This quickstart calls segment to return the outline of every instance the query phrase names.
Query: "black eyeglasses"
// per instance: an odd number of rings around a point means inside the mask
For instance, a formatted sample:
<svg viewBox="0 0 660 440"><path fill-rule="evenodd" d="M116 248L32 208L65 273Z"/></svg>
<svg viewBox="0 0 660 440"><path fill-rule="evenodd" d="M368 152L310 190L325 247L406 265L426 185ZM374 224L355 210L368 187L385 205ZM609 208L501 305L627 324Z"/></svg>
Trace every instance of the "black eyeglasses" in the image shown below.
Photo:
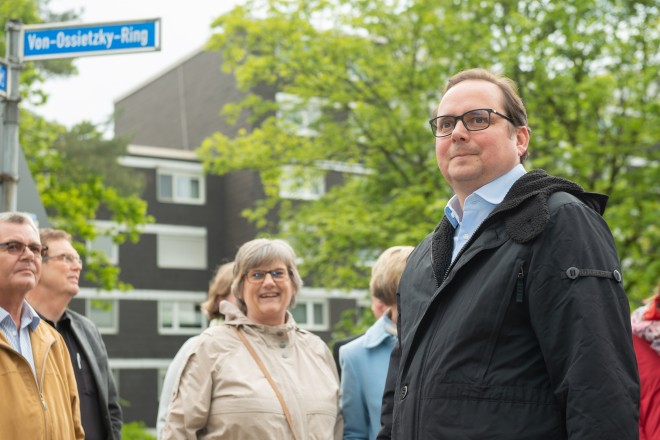
<svg viewBox="0 0 660 440"><path fill-rule="evenodd" d="M270 274L274 281L278 282L281 281L286 281L289 277L288 271L284 270L277 269L275 270L266 271L264 270L250 270L244 274L245 278L252 284L260 284L264 282L268 274Z"/></svg>
<svg viewBox="0 0 660 440"><path fill-rule="evenodd" d="M45 257L49 247L34 243L32 244L26 244L21 242L15 241L9 241L11 242L0 243L0 247L4 247L9 254L14 255L23 255L26 248L30 250L34 255L36 257L41 258Z"/></svg>
<svg viewBox="0 0 660 440"><path fill-rule="evenodd" d="M83 263L82 259L71 254L65 254L67 253L58 255L50 256L44 256L43 259L44 262L47 262L51 260L60 260L65 261L70 264L77 263L82 267Z"/></svg>
<svg viewBox="0 0 660 440"><path fill-rule="evenodd" d="M469 131L477 131L484 130L490 126L491 120L491 113L495 114L505 119L513 124L513 120L507 116L493 109L475 109L458 116L448 115L441 115L434 118L429 121L434 136L438 138L446 137L452 134L458 121L462 121L465 127Z"/></svg>

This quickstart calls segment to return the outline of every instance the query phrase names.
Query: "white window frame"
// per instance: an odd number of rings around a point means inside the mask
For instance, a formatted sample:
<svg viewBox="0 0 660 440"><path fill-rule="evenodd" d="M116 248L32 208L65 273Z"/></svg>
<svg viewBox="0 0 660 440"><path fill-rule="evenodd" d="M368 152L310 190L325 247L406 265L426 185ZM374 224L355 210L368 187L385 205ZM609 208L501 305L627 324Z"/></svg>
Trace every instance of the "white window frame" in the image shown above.
<svg viewBox="0 0 660 440"><path fill-rule="evenodd" d="M194 335L198 334L207 327L207 321L200 309L199 312L201 319L198 327L181 327L180 322L180 316L179 305L182 304L189 305L191 304L195 307L199 308L199 302L192 300L158 300L158 333L165 335ZM163 323L164 317L164 308L166 303L170 303L174 305L172 313L172 328L164 327Z"/></svg>
<svg viewBox="0 0 660 440"><path fill-rule="evenodd" d="M153 231L157 235L156 239L157 243L157 267L164 269L175 269L206 270L208 267L208 247L207 232L206 228L192 227L178 227L173 225L169 227L165 227L165 225L159 225L161 226ZM174 238L181 238L189 240L197 240L200 242L199 257L199 262L189 262L185 264L174 263L167 261L164 254L160 254L163 247L161 240L165 240L169 237Z"/></svg>
<svg viewBox="0 0 660 440"><path fill-rule="evenodd" d="M312 128L313 124L321 118L323 99L316 97L311 97L306 102L298 96L283 92L277 92L275 96L275 100L278 104L278 108L276 115L279 124L286 130L290 130L297 135L308 137L315 136L318 134L316 130Z"/></svg>
<svg viewBox="0 0 660 440"><path fill-rule="evenodd" d="M99 231L95 239L86 241L86 247L88 250L100 252L104 254L108 260L109 264L117 266L119 263L119 247L113 240L111 236ZM96 240L100 239L107 239L111 241L109 252L107 252L94 244Z"/></svg>
<svg viewBox="0 0 660 440"><path fill-rule="evenodd" d="M307 321L306 323L296 322L301 328L311 331L326 331L330 330L329 317L329 302L327 299L313 298L302 298L298 297L296 300L296 307L304 305L306 313ZM321 305L323 309L322 318L322 322L319 323L314 321L314 305L316 304Z"/></svg>
<svg viewBox="0 0 660 440"><path fill-rule="evenodd" d="M101 334L117 334L119 330L119 300L115 299L97 298L87 298L85 302L85 315L91 320L92 320ZM92 301L100 301L107 302L111 304L111 309L110 309L112 325L108 327L109 326L103 326L98 323L92 319Z"/></svg>
<svg viewBox="0 0 660 440"><path fill-rule="evenodd" d="M303 168L297 165L284 165L281 169L279 188L279 197L287 199L310 200L317 200L325 194L326 190L325 173L317 168Z"/></svg>
<svg viewBox="0 0 660 440"><path fill-rule="evenodd" d="M206 202L205 197L206 193L205 186L205 175L200 171L169 168L158 168L156 173L157 201L166 203L202 205ZM192 197L178 195L177 189L182 179L197 179L199 186L199 197L196 198ZM162 196L161 181L161 176L165 175L172 177L172 197Z"/></svg>

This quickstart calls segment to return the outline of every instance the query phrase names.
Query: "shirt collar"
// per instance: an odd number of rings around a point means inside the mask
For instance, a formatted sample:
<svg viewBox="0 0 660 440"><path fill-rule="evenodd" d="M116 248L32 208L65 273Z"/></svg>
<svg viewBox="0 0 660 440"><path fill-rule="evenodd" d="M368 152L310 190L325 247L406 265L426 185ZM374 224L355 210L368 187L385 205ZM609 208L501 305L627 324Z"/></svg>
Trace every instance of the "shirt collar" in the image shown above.
<svg viewBox="0 0 660 440"><path fill-rule="evenodd" d="M69 315L67 314L67 310L65 310L60 318L57 322L54 322L43 316L39 314L39 317L51 326L56 329L60 329L65 325L70 325L70 320L71 322Z"/></svg>
<svg viewBox="0 0 660 440"><path fill-rule="evenodd" d="M27 324L33 332L40 322L40 317L33 307L24 299L22 313L21 324L23 325Z"/></svg>
<svg viewBox="0 0 660 440"><path fill-rule="evenodd" d="M502 175L476 190L473 194L494 205L500 204L512 186L519 178L523 176L526 172L522 164L518 164L508 172ZM448 219L454 228L457 228L462 217L463 211L457 196L455 195L450 198L444 210L445 215Z"/></svg>
<svg viewBox="0 0 660 440"><path fill-rule="evenodd" d="M30 330L33 332L40 322L40 318L37 313L30 305L26 300L23 300L23 305L21 313L21 323L20 327L29 326ZM0 307L0 322L4 321L9 315L9 314L4 308Z"/></svg>

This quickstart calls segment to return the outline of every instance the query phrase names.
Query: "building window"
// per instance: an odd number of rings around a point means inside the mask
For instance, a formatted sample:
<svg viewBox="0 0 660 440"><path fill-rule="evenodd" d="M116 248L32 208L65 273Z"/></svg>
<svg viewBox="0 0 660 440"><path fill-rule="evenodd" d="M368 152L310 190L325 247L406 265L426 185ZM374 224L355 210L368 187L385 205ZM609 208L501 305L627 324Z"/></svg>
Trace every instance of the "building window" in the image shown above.
<svg viewBox="0 0 660 440"><path fill-rule="evenodd" d="M197 302L189 301L160 301L158 313L159 333L164 334L199 334L206 325L205 319Z"/></svg>
<svg viewBox="0 0 660 440"><path fill-rule="evenodd" d="M162 202L186 204L205 204L205 180L203 175L192 172L164 170L159 169L157 173L157 186L158 200Z"/></svg>
<svg viewBox="0 0 660 440"><path fill-rule="evenodd" d="M119 310L119 305L117 300L91 299L86 299L86 316L95 323L100 333L105 334L118 334Z"/></svg>
<svg viewBox="0 0 660 440"><path fill-rule="evenodd" d="M282 171L280 181L279 193L280 197L289 199L312 200L319 199L325 192L325 176L320 170L313 168L290 165L282 166Z"/></svg>
<svg viewBox="0 0 660 440"><path fill-rule="evenodd" d="M95 239L87 242L87 247L89 250L96 251L106 256L110 264L114 265L118 265L119 261L119 255L118 246L113 240L111 236L107 235L97 235Z"/></svg>
<svg viewBox="0 0 660 440"><path fill-rule="evenodd" d="M328 304L326 300L308 300L296 299L296 306L292 309L290 311L298 325L302 328L309 330L324 331L329 329Z"/></svg>
<svg viewBox="0 0 660 440"><path fill-rule="evenodd" d="M318 133L314 128L314 126L322 116L322 99L313 97L305 101L298 96L281 92L277 92L275 98L278 105L278 110L276 115L278 123L284 130L294 133L300 136L314 136Z"/></svg>
<svg viewBox="0 0 660 440"><path fill-rule="evenodd" d="M201 236L199 235L168 233L158 233L157 238L157 264L159 268L178 269L207 269L207 244L206 235Z"/></svg>

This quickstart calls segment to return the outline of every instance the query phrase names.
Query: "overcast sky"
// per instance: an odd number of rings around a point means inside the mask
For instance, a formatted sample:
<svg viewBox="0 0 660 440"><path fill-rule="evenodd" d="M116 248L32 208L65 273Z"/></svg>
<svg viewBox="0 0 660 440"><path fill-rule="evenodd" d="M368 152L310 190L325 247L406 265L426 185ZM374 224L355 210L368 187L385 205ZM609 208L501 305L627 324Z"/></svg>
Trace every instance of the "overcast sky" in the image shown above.
<svg viewBox="0 0 660 440"><path fill-rule="evenodd" d="M161 51L152 52L83 57L73 60L80 74L62 80L50 79L44 87L49 97L49 104L31 109L37 113L69 127L84 120L89 120L96 124L106 121L112 116L114 101L136 88L196 50L202 47L211 34L210 23L221 14L228 11L243 0L188 0L184 2L165 0L50 0L50 9L57 12L73 9L79 11L84 8L79 20L82 24L157 18L161 18Z"/></svg>

